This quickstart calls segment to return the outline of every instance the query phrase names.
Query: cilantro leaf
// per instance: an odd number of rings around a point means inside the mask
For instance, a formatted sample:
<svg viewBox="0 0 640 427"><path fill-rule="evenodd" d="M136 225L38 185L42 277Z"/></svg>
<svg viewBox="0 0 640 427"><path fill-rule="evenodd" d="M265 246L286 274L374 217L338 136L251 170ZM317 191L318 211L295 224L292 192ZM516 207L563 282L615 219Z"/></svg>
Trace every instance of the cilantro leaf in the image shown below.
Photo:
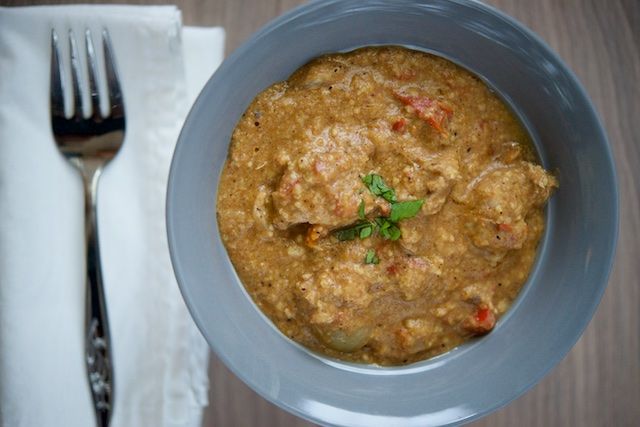
<svg viewBox="0 0 640 427"><path fill-rule="evenodd" d="M351 228L347 228L335 231L334 234L337 239L341 241L347 241L354 240L358 234L358 230L354 227L349 227Z"/></svg>
<svg viewBox="0 0 640 427"><path fill-rule="evenodd" d="M394 241L399 239L401 236L401 231L398 226L387 218L383 217L376 218L376 223L379 228L379 234L385 239Z"/></svg>
<svg viewBox="0 0 640 427"><path fill-rule="evenodd" d="M341 241L352 240L357 238L364 239L370 237L376 232L384 239L395 241L401 238L402 233L398 225L399 221L416 216L424 204L424 199L397 202L395 190L387 186L381 176L375 173L371 173L361 178L362 181L373 194L383 198L391 204L391 210L388 217L377 217L373 221L367 220L365 214L366 210L365 201L361 199L358 209L358 216L360 220L356 223L350 226L334 231L336 238Z"/></svg>
<svg viewBox="0 0 640 427"><path fill-rule="evenodd" d="M424 199L418 199L420 200L405 201L393 203L391 207L390 217L389 217L392 222L397 222L401 220L411 218L415 216L420 210L424 202Z"/></svg>
<svg viewBox="0 0 640 427"><path fill-rule="evenodd" d="M378 258L374 249L368 249L365 256L365 261L364 259L365 264L378 264L379 262L379 258Z"/></svg>
<svg viewBox="0 0 640 427"><path fill-rule="evenodd" d="M334 234L337 239L341 241L348 241L356 239L356 237L360 237L360 240L371 236L374 230L374 224L369 221L361 221L353 225L334 231Z"/></svg>
<svg viewBox="0 0 640 427"><path fill-rule="evenodd" d="M373 232L373 227L370 223L367 227L363 227L360 231L359 235L360 239L363 239L371 236Z"/></svg>
<svg viewBox="0 0 640 427"><path fill-rule="evenodd" d="M396 202L396 195L394 190L386 185L381 176L377 174L369 174L362 178L362 181L374 195L382 197L386 200L390 202Z"/></svg>
<svg viewBox="0 0 640 427"><path fill-rule="evenodd" d="M389 235L390 240L394 241L398 240L401 236L401 231L399 227L395 224L392 224L389 228Z"/></svg>

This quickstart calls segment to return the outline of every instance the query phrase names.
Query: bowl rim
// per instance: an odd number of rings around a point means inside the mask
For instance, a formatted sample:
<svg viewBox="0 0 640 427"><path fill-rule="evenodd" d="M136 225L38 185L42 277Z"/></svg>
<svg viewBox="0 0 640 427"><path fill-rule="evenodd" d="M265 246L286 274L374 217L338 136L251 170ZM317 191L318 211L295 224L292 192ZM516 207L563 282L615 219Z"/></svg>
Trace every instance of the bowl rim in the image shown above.
<svg viewBox="0 0 640 427"><path fill-rule="evenodd" d="M582 97L594 123L599 131L598 139L602 141L608 167L612 174L613 186L612 226L613 235L606 250L608 256L603 270L605 274L597 292L573 336L560 351L556 351L548 360L545 369L531 376L529 382L523 387L513 392L511 396L463 419L451 420L448 424L467 423L500 409L528 391L551 371L572 349L592 319L606 289L614 263L619 234L619 190L617 173L611 147L605 130L588 94L575 74L541 37L512 17L494 7L475 0L449 0L459 5L470 6L495 17L519 31L536 43L546 55L553 59L566 75ZM198 327L204 334L205 326L193 308L177 255L175 231L170 224L176 220L172 206L172 194L174 190L177 158L185 136L185 130L194 112L203 101L203 90L192 107L181 131L172 160L167 189L166 207L167 233L172 264L180 290L190 313ZM308 3L293 8L269 22L244 41L241 46L229 55L219 69L224 67L224 63L230 63L248 53L255 41L282 26L320 8L328 7L343 0L313 0ZM249 375L237 370L233 363L217 346L215 342L209 342L210 347L230 370L247 385L262 397L281 408L302 418L322 424L326 421L270 396L253 381ZM474 72L463 65L459 64L469 71ZM451 352L435 357L446 356Z"/></svg>

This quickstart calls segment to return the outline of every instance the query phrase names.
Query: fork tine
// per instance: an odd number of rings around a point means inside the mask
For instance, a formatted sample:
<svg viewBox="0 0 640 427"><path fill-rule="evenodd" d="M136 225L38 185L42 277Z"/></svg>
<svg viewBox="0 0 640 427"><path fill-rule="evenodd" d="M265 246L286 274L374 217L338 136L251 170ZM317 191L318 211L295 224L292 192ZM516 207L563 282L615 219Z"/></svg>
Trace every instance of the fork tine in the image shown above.
<svg viewBox="0 0 640 427"><path fill-rule="evenodd" d="M112 50L110 38L107 30L105 28L102 32L106 77L109 100L109 116L113 118L120 118L124 117L124 108L122 100L122 95L116 68L115 59Z"/></svg>
<svg viewBox="0 0 640 427"><path fill-rule="evenodd" d="M91 103L91 111L90 115L95 119L98 119L102 117L100 105L100 98L97 83L97 65L95 52L90 29L85 29L85 38L86 54L88 65L88 76L89 88Z"/></svg>
<svg viewBox="0 0 640 427"><path fill-rule="evenodd" d="M65 85L62 76L64 75L64 71L60 55L58 44L58 37L54 29L51 30L51 57L50 80L50 92L51 112L53 117L65 118L64 90Z"/></svg>
<svg viewBox="0 0 640 427"><path fill-rule="evenodd" d="M80 64L78 50L74 34L72 30L69 30L69 38L71 57L72 85L73 89L74 109L74 116L79 119L83 118L83 105L80 78L81 80Z"/></svg>

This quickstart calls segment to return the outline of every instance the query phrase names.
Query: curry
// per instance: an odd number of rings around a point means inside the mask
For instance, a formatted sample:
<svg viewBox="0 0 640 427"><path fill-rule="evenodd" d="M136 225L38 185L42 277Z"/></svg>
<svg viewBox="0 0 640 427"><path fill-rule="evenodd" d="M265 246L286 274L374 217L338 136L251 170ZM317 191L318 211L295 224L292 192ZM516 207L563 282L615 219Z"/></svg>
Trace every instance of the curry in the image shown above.
<svg viewBox="0 0 640 427"><path fill-rule="evenodd" d="M346 53L325 55L303 66L286 81L272 85L254 99L235 128L218 190L217 213L221 236L238 275L256 304L286 336L317 352L344 360L385 365L407 364L446 352L473 337L488 333L513 302L528 277L545 224L543 208L558 181L539 165L527 132L506 105L477 77L445 59L400 47L369 47Z"/></svg>

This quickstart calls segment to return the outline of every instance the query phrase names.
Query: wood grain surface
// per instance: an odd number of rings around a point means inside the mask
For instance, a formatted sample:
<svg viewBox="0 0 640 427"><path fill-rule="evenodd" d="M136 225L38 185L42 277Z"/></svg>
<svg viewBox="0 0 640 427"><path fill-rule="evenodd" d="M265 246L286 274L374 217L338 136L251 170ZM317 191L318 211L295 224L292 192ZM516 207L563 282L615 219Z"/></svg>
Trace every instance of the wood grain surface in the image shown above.
<svg viewBox="0 0 640 427"><path fill-rule="evenodd" d="M640 127L640 0L489 0L488 3L511 15L539 34L570 66L588 91L606 127L615 156L621 197L620 235L615 264L605 296L584 335L565 359L533 389L506 407L472 424L479 426L640 426ZM204 426L305 426L312 425L281 410L258 396L229 372L214 355L210 365L211 381L210 405L205 415ZM189 25L222 25L227 31L227 53L235 49L255 31L274 17L303 2L299 0L189 0L171 2L150 0L130 3L175 3L182 9L184 22ZM59 1L0 1L1 5L51 4Z"/></svg>

